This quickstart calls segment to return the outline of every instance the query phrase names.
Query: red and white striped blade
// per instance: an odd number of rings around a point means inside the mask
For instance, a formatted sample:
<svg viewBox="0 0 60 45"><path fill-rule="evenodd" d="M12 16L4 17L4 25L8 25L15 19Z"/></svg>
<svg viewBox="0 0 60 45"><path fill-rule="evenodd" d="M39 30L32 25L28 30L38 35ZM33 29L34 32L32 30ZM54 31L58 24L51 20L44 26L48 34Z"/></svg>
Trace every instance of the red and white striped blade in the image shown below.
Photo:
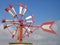
<svg viewBox="0 0 60 45"><path fill-rule="evenodd" d="M30 30L30 28L26 27L24 28L27 29L28 33Z"/></svg>
<svg viewBox="0 0 60 45"><path fill-rule="evenodd" d="M24 32L24 33L29 32L30 32L30 28L29 27L25 27L23 28Z"/></svg>
<svg viewBox="0 0 60 45"><path fill-rule="evenodd" d="M22 15L24 15L27 10L28 7L26 6L24 6L24 8L22 12Z"/></svg>
<svg viewBox="0 0 60 45"><path fill-rule="evenodd" d="M54 24L54 21L50 21L52 22L46 22L41 25L41 29L44 31L49 32L55 34L57 33L52 29L52 25Z"/></svg>
<svg viewBox="0 0 60 45"><path fill-rule="evenodd" d="M20 2L19 13L20 14L22 14L22 12L23 6L22 8L23 4L21 3Z"/></svg>
<svg viewBox="0 0 60 45"><path fill-rule="evenodd" d="M7 24L9 25L5 25L4 28L5 29L13 25L11 24Z"/></svg>
<svg viewBox="0 0 60 45"><path fill-rule="evenodd" d="M14 20L4 20L7 22L14 22Z"/></svg>
<svg viewBox="0 0 60 45"><path fill-rule="evenodd" d="M34 32L35 31L30 30L30 31L25 33L24 35L25 37L29 37L30 34Z"/></svg>
<svg viewBox="0 0 60 45"><path fill-rule="evenodd" d="M16 12L12 4L10 4L9 7L11 8L15 15L16 15Z"/></svg>
<svg viewBox="0 0 60 45"><path fill-rule="evenodd" d="M15 20L7 20L3 19L2 21L3 23L6 22L13 22Z"/></svg>
<svg viewBox="0 0 60 45"><path fill-rule="evenodd" d="M24 32L24 37L29 37L29 34L28 33L30 32L30 28L26 27L23 28Z"/></svg>
<svg viewBox="0 0 60 45"><path fill-rule="evenodd" d="M17 30L12 33L12 37L13 39L16 34Z"/></svg>
<svg viewBox="0 0 60 45"><path fill-rule="evenodd" d="M25 18L25 20L27 20L31 18L34 18L34 15L31 15Z"/></svg>
<svg viewBox="0 0 60 45"><path fill-rule="evenodd" d="M15 15L7 8L4 10L9 13L14 17Z"/></svg>
<svg viewBox="0 0 60 45"><path fill-rule="evenodd" d="M24 30L26 29L25 34L24 32L24 37L29 37L30 34L34 32L34 31L27 27L25 27Z"/></svg>

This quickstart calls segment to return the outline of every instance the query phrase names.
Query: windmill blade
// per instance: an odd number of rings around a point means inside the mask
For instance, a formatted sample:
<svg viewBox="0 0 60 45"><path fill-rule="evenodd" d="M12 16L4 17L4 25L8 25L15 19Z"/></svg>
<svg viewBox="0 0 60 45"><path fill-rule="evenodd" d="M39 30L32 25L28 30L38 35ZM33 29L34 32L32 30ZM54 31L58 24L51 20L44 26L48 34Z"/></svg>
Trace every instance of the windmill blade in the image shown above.
<svg viewBox="0 0 60 45"><path fill-rule="evenodd" d="M54 24L54 21L50 21L52 22L46 22L41 25L41 29L44 31L49 32L55 34L57 33L52 29L52 25Z"/></svg>
<svg viewBox="0 0 60 45"><path fill-rule="evenodd" d="M27 20L31 18L34 18L34 15L31 15L25 18L25 20Z"/></svg>
<svg viewBox="0 0 60 45"><path fill-rule="evenodd" d="M11 24L7 24L9 25L5 25L4 28L5 29L13 25Z"/></svg>
<svg viewBox="0 0 60 45"><path fill-rule="evenodd" d="M9 6L12 10L15 16L13 17L16 17L16 15L17 17L16 12L12 4L9 5Z"/></svg>
<svg viewBox="0 0 60 45"><path fill-rule="evenodd" d="M12 38L14 38L17 32L17 30L12 33Z"/></svg>
<svg viewBox="0 0 60 45"><path fill-rule="evenodd" d="M6 22L14 22L14 20L7 20L3 19L2 21L3 23Z"/></svg>
<svg viewBox="0 0 60 45"><path fill-rule="evenodd" d="M26 27L24 28L23 29L24 32L23 33L24 37L23 35L24 38L26 34L27 36L28 32L29 31L31 30L27 27Z"/></svg>
<svg viewBox="0 0 60 45"><path fill-rule="evenodd" d="M23 6L22 8L23 4L21 2L19 9L19 14L23 15L22 14L22 12Z"/></svg>
<svg viewBox="0 0 60 45"><path fill-rule="evenodd" d="M23 33L25 34L27 31L27 29L23 28Z"/></svg>
<svg viewBox="0 0 60 45"><path fill-rule="evenodd" d="M30 29L31 28L25 27L24 30L25 30L24 35L25 38L27 36L28 38L30 34L34 32Z"/></svg>
<svg viewBox="0 0 60 45"><path fill-rule="evenodd" d="M30 23L34 23L36 21L32 20L25 20L25 22Z"/></svg>
<svg viewBox="0 0 60 45"><path fill-rule="evenodd" d="M26 6L24 6L24 8L22 12L22 15L24 15L27 10L28 7Z"/></svg>
<svg viewBox="0 0 60 45"><path fill-rule="evenodd" d="M27 29L28 32L31 30L27 27L24 28Z"/></svg>
<svg viewBox="0 0 60 45"><path fill-rule="evenodd" d="M26 27L22 29L25 30L24 34L28 33L29 31L30 33L30 28Z"/></svg>
<svg viewBox="0 0 60 45"><path fill-rule="evenodd" d="M29 37L30 34L34 32L32 31L28 32L27 31L24 35L24 37Z"/></svg>
<svg viewBox="0 0 60 45"><path fill-rule="evenodd" d="M14 14L7 8L4 10L9 13L14 17L16 15Z"/></svg>
<svg viewBox="0 0 60 45"><path fill-rule="evenodd" d="M27 31L28 30L26 30L23 35L23 37L29 37L29 35Z"/></svg>

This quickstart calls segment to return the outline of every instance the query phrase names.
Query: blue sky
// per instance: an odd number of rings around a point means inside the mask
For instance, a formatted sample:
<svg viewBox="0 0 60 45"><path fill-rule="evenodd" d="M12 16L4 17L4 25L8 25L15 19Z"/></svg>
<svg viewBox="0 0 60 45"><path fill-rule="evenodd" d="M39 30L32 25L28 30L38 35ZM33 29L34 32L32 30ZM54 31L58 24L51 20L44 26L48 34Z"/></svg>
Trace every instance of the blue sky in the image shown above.
<svg viewBox="0 0 60 45"><path fill-rule="evenodd" d="M24 41L30 41L31 43L31 40L34 44L35 45L41 45L39 44L44 45L60 45L60 29L59 31L60 27L60 0L0 0L0 44L3 45L9 45L6 43L12 42L10 41L15 41L15 39L12 39L10 34L9 36L9 32L8 32L3 29L3 24L2 26L1 22L3 18L8 19L14 19L11 15L4 10L6 7L9 7L9 4L13 4L14 7L18 15L19 11L19 4L22 3L25 5L27 5L29 10L30 10L30 12L34 14L35 17L34 18L35 22L36 20L35 25L43 24L41 23L53 20L57 22L53 25L54 32L55 30L57 33L57 35L54 35L47 32L42 31L41 29L37 29L37 31L32 34L31 34L29 38L24 39ZM25 16L29 16L29 14L27 15L26 14L23 16L27 17ZM10 28L10 31L14 29ZM8 30L7 28L6 30ZM34 35L34 36L33 37L33 35ZM48 42L48 43L47 44L47 42Z"/></svg>
<svg viewBox="0 0 60 45"><path fill-rule="evenodd" d="M44 22L54 20L55 21L60 20L60 0L0 0L0 22L3 18L8 19L13 19L13 17L8 13L4 10L7 6L9 9L9 4L13 4L14 7L18 15L19 11L19 4L22 3L23 3L23 4L28 6L28 10L30 10L30 12L34 14L35 18L34 19L36 24L38 25ZM27 16L29 16L28 14ZM39 23L38 24L38 22L39 22Z"/></svg>

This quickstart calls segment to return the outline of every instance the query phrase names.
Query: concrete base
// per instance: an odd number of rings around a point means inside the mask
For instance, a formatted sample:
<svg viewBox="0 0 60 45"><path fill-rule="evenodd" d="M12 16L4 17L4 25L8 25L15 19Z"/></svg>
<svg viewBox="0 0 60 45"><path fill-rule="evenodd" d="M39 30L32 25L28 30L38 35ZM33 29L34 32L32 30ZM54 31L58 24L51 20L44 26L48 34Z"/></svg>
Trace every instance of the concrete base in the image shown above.
<svg viewBox="0 0 60 45"><path fill-rule="evenodd" d="M32 45L32 43L25 42L19 43L15 42L17 43L9 43L9 45Z"/></svg>

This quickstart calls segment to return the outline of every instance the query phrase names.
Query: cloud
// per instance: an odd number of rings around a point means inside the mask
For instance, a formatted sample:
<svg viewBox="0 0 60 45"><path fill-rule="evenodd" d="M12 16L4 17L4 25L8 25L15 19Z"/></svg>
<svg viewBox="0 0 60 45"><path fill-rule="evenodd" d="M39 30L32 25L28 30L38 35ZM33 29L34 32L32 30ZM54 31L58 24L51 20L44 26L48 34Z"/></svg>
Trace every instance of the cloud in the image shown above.
<svg viewBox="0 0 60 45"><path fill-rule="evenodd" d="M55 30L57 34L56 35L46 32L45 32L41 29L33 29L36 30L36 31L29 35L31 36L28 38L24 38L25 43L26 42L30 41L28 42L33 42L33 45L60 45L59 40L60 42L60 21L57 21L57 23L56 21L52 27L54 30L54 32ZM5 31L9 29L4 30L3 27L2 23L1 25L0 23L0 44L4 45L8 45L6 44L12 41L13 41L14 43L15 39L12 39L11 36L8 31ZM9 32L11 30L16 30L10 27L10 28ZM2 43L5 42L4 44Z"/></svg>
<svg viewBox="0 0 60 45"><path fill-rule="evenodd" d="M9 41L14 41L11 37L10 33L7 31L8 29L3 29L3 25L1 23L0 26L0 44L3 45L8 45ZM13 29L11 28L9 29L11 30Z"/></svg>
<svg viewBox="0 0 60 45"><path fill-rule="evenodd" d="M36 29L36 31L32 34L30 36L29 40L25 39L28 41L30 40L30 41L34 42L34 45L60 45L59 41L60 43L60 29L59 31L60 27L60 21L56 21L52 27L53 29L57 34L56 35L54 34L50 34L52 33L45 32L41 29ZM31 41L31 39L32 39L32 40ZM47 44L47 42L48 42L48 43Z"/></svg>

